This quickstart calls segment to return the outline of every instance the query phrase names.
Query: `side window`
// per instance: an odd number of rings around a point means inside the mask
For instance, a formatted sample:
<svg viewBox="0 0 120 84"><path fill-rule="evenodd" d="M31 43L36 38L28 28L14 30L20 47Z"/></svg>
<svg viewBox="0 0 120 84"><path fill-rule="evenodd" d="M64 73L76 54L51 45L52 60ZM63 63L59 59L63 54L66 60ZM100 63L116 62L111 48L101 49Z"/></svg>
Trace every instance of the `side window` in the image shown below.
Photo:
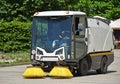
<svg viewBox="0 0 120 84"><path fill-rule="evenodd" d="M76 17L75 20L75 34L78 35L82 35L80 36L85 35L85 29L86 25L85 21L85 17Z"/></svg>
<svg viewBox="0 0 120 84"><path fill-rule="evenodd" d="M75 35L79 35L79 30L78 26L79 22L79 17L76 17L75 20Z"/></svg>
<svg viewBox="0 0 120 84"><path fill-rule="evenodd" d="M79 16L81 17L75 17L75 54L76 58L81 57L82 57L86 50L84 38L85 38L85 32L86 24L85 17L83 16Z"/></svg>

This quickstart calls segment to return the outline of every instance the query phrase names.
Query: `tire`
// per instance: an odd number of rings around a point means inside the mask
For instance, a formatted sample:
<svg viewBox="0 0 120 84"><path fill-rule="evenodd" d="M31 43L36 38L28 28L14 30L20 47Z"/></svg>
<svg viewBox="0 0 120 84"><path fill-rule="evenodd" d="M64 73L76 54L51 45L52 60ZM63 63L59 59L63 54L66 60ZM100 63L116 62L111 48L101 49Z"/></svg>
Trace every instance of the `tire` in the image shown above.
<svg viewBox="0 0 120 84"><path fill-rule="evenodd" d="M107 73L108 66L107 65L107 58L105 57L103 57L100 64L100 68L97 70L95 71L99 74L103 74Z"/></svg>
<svg viewBox="0 0 120 84"><path fill-rule="evenodd" d="M87 75L88 69L88 63L86 59L84 59L79 62L79 67L77 71L78 75L83 76Z"/></svg>

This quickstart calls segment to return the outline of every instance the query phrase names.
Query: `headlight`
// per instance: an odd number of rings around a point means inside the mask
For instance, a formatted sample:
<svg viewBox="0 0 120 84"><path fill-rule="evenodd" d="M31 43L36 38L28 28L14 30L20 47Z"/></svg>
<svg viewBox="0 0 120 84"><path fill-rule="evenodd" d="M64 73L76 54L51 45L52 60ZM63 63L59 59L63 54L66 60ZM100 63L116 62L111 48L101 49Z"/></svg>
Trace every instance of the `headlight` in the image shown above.
<svg viewBox="0 0 120 84"><path fill-rule="evenodd" d="M61 50L56 51L55 55L58 55L63 54L63 49L59 49Z"/></svg>
<svg viewBox="0 0 120 84"><path fill-rule="evenodd" d="M65 51L64 47L61 47L59 48L54 51L55 55L57 55L58 56L60 60L64 60L65 58Z"/></svg>
<svg viewBox="0 0 120 84"><path fill-rule="evenodd" d="M37 54L39 55L43 55L43 52L41 50L37 49Z"/></svg>

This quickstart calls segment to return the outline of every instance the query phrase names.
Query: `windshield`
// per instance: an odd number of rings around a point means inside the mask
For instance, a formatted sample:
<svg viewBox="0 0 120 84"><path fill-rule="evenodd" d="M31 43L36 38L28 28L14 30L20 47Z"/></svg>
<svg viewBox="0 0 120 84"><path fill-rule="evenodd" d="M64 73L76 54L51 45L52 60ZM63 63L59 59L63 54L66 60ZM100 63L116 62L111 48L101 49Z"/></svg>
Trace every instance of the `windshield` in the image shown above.
<svg viewBox="0 0 120 84"><path fill-rule="evenodd" d="M70 48L71 42L70 44L71 40L71 33L72 21L72 17L70 16L63 16L57 17L59 16L53 17L49 16L51 17L34 17L33 21L32 30L32 49L36 49L36 47L38 47L42 48L47 52L52 52L56 49L62 46L66 46Z"/></svg>

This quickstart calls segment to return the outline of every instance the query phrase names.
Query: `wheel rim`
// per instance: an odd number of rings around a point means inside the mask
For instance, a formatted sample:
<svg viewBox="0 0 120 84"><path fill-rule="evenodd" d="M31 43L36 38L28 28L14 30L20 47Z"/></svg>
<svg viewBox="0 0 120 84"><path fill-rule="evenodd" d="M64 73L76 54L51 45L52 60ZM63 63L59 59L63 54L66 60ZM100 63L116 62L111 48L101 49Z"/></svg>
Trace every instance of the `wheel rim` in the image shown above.
<svg viewBox="0 0 120 84"><path fill-rule="evenodd" d="M107 58L105 57L103 57L100 65L100 69L96 70L98 74L105 74L107 71Z"/></svg>

